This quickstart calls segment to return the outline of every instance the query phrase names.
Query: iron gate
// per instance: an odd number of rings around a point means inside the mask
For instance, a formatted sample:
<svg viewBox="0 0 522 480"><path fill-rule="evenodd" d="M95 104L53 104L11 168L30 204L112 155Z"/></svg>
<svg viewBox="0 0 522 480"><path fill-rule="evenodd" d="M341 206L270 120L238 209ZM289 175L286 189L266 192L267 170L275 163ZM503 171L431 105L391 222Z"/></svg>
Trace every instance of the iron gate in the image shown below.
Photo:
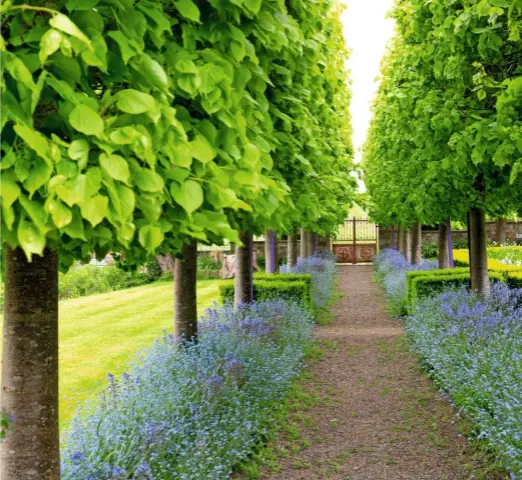
<svg viewBox="0 0 522 480"><path fill-rule="evenodd" d="M372 259L378 252L379 229L378 225L366 219L354 219L346 219L340 227L337 235L333 243L333 251L336 256L338 263L350 263L354 264L371 262Z"/></svg>

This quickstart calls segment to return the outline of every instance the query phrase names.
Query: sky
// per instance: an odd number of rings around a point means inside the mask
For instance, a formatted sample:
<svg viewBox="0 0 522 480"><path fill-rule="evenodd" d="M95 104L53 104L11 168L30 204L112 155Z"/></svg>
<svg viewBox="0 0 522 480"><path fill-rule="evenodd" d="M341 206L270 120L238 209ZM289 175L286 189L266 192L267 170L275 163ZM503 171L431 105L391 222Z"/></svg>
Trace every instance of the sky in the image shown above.
<svg viewBox="0 0 522 480"><path fill-rule="evenodd" d="M361 158L360 149L365 141L371 117L371 103L375 96L378 86L375 80L379 73L380 62L385 52L387 43L393 34L394 24L393 20L386 18L386 14L393 7L393 0L343 0L347 7L343 14L344 33L347 45L352 52L347 65L351 71L352 89L352 98L351 111L353 126L353 141L356 152L356 162Z"/></svg>

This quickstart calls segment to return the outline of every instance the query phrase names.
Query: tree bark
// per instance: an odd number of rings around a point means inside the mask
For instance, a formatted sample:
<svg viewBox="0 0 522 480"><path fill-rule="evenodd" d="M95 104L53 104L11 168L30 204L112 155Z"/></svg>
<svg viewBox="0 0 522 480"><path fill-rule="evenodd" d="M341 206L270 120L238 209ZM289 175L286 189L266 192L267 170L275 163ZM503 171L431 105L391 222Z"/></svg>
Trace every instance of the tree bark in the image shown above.
<svg viewBox="0 0 522 480"><path fill-rule="evenodd" d="M26 254L19 248L15 249L5 246L5 301L4 312L1 410L12 418L13 422L8 430L7 437L1 442L0 469L0 478L4 480L41 479L60 479L58 415L58 250L45 249L42 257L34 255L31 263L27 262Z"/></svg>
<svg viewBox="0 0 522 480"><path fill-rule="evenodd" d="M439 269L446 269L450 268L450 266L448 240L447 223L444 222L439 225L439 253L438 257L439 263Z"/></svg>
<svg viewBox="0 0 522 480"><path fill-rule="evenodd" d="M410 264L411 262L411 230L402 230L402 246L401 250L403 255Z"/></svg>
<svg viewBox="0 0 522 480"><path fill-rule="evenodd" d="M499 245L505 245L507 238L507 219L503 218L498 218L496 222L496 240Z"/></svg>
<svg viewBox="0 0 522 480"><path fill-rule="evenodd" d="M490 293L490 288L488 266L487 243L487 235L484 210L478 208L474 208L470 210L469 220L470 218L470 264L471 284L472 290L485 298L489 297Z"/></svg>
<svg viewBox="0 0 522 480"><path fill-rule="evenodd" d="M312 244L311 253L312 255L316 253L318 246L318 239L317 232L316 234L315 232L311 234L311 246Z"/></svg>
<svg viewBox="0 0 522 480"><path fill-rule="evenodd" d="M176 258L174 266L174 331L176 337L183 337L184 341L197 341L197 242L194 241L189 244L184 243L182 247L181 252L183 259Z"/></svg>
<svg viewBox="0 0 522 480"><path fill-rule="evenodd" d="M288 235L287 246L287 262L289 267L292 267L296 265L297 261L298 254L297 239L297 235L293 234L292 235Z"/></svg>
<svg viewBox="0 0 522 480"><path fill-rule="evenodd" d="M449 265L450 269L455 267L454 261L453 248L453 236L451 224L451 219L447 219L447 245L448 251Z"/></svg>
<svg viewBox="0 0 522 480"><path fill-rule="evenodd" d="M278 269L278 259L277 242L277 238L273 230L265 230L265 252L266 264L265 269L267 274L273 274L277 273Z"/></svg>
<svg viewBox="0 0 522 480"><path fill-rule="evenodd" d="M404 240L404 232L401 226L399 225L397 231L398 229L398 241L397 246L398 244L398 250L402 253L404 253L404 244L403 246Z"/></svg>
<svg viewBox="0 0 522 480"><path fill-rule="evenodd" d="M312 233L302 228L301 232L301 255L299 255L303 258L306 258L312 255L313 243Z"/></svg>
<svg viewBox="0 0 522 480"><path fill-rule="evenodd" d="M396 235L395 229L395 225L392 225L391 228L391 247L392 249L396 249L397 248Z"/></svg>
<svg viewBox="0 0 522 480"><path fill-rule="evenodd" d="M422 262L422 249L421 251L422 243L422 225L419 221L413 225L412 232L412 249L411 247L412 262L415 266Z"/></svg>
<svg viewBox="0 0 522 480"><path fill-rule="evenodd" d="M236 247L236 264L235 287L235 304L240 305L245 303L249 303L253 301L253 238L251 232L240 232L239 237L243 245Z"/></svg>

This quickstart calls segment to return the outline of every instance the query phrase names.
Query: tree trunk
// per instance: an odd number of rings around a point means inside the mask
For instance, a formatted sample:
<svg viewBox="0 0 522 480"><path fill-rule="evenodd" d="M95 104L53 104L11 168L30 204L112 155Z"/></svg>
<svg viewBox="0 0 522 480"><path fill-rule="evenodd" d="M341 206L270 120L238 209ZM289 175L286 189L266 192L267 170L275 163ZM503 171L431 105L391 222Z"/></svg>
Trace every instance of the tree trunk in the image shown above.
<svg viewBox="0 0 522 480"><path fill-rule="evenodd" d="M15 249L5 246L5 299L4 314L1 410L13 419L6 438L1 442L0 478L4 480L41 479L60 479L58 415L58 250L45 249L42 257L34 255L31 263L27 262L26 254L19 248Z"/></svg>
<svg viewBox="0 0 522 480"><path fill-rule="evenodd" d="M471 285L473 290L480 295L486 298L490 296L490 288L488 267L487 242L487 235L484 210L477 208L473 208L470 212L470 263Z"/></svg>
<svg viewBox="0 0 522 480"><path fill-rule="evenodd" d="M183 259L175 258L174 273L175 280L174 285L174 331L176 337L183 337L184 341L197 341L197 242L194 241L189 244L183 244L181 251Z"/></svg>
<svg viewBox="0 0 522 480"><path fill-rule="evenodd" d="M403 230L402 235L402 251L403 255L410 264L411 262L411 230Z"/></svg>
<svg viewBox="0 0 522 480"><path fill-rule="evenodd" d="M265 252L266 264L265 269L267 274L275 274L278 270L278 259L277 242L277 238L273 230L265 230Z"/></svg>
<svg viewBox="0 0 522 480"><path fill-rule="evenodd" d="M422 224L419 222L413 225L412 232L412 247L411 252L412 258L412 262L415 266L422 262L422 249L421 251L422 243Z"/></svg>
<svg viewBox="0 0 522 480"><path fill-rule="evenodd" d="M453 236L451 224L451 219L447 219L447 245L448 251L449 265L450 269L455 267L454 261L453 248Z"/></svg>
<svg viewBox="0 0 522 480"><path fill-rule="evenodd" d="M301 233L301 258L305 258L309 257L312 253L313 247L313 240L311 232L308 231L302 228Z"/></svg>
<svg viewBox="0 0 522 480"><path fill-rule="evenodd" d="M439 269L446 269L450 268L449 254L448 239L447 227L447 223L444 222L439 225L439 253L438 257L439 263Z"/></svg>
<svg viewBox="0 0 522 480"><path fill-rule="evenodd" d="M318 246L318 237L316 232L312 233L312 240L311 245L312 243L311 253L312 255L316 253Z"/></svg>
<svg viewBox="0 0 522 480"><path fill-rule="evenodd" d="M403 246L404 240L404 232L401 226L399 224L398 229L398 250L402 253L404 253L404 244Z"/></svg>
<svg viewBox="0 0 522 480"><path fill-rule="evenodd" d="M292 267L296 265L297 261L298 254L297 241L297 235L293 234L292 235L288 235L287 246L287 261L288 267Z"/></svg>
<svg viewBox="0 0 522 480"><path fill-rule="evenodd" d="M496 222L496 240L499 245L505 245L507 238L507 219L503 218L498 218Z"/></svg>
<svg viewBox="0 0 522 480"><path fill-rule="evenodd" d="M397 247L396 238L395 225L392 225L391 228L391 247L392 249L396 249Z"/></svg>
<svg viewBox="0 0 522 480"><path fill-rule="evenodd" d="M253 238L251 232L240 232L239 237L243 245L236 247L236 264L235 287L235 304L240 305L245 303L249 303L253 301Z"/></svg>

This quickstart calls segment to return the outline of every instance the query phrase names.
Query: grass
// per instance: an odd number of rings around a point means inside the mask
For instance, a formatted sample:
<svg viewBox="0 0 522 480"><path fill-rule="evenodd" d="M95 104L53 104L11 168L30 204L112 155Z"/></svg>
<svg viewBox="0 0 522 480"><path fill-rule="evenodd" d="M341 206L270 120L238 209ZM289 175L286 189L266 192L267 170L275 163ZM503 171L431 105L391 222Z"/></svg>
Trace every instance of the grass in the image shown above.
<svg viewBox="0 0 522 480"><path fill-rule="evenodd" d="M173 325L173 286L171 282L161 282L153 284L124 290L61 301L59 322L60 374L59 380L60 398L60 422L62 427L71 419L78 403L82 403L103 387L108 373L118 375L124 372L127 366L135 357L137 353L151 345L155 339L162 336L163 330L172 331ZM198 280L198 310L201 315L219 296L219 282L214 280ZM0 317L0 332L3 325Z"/></svg>

